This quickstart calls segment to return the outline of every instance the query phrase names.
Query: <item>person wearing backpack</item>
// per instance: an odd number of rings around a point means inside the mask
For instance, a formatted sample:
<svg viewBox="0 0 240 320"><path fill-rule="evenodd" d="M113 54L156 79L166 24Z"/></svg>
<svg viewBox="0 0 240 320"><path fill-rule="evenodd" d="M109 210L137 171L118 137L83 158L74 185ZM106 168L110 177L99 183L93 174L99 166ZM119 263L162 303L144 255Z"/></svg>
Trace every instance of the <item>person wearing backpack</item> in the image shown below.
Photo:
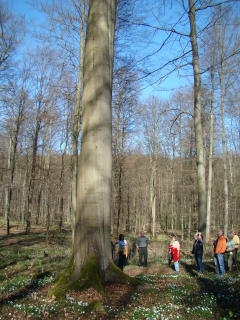
<svg viewBox="0 0 240 320"><path fill-rule="evenodd" d="M115 245L118 245L118 256L119 254L118 264L119 268L123 271L123 269L127 262L128 247L127 242L124 238L124 235L120 233L119 238L116 242Z"/></svg>

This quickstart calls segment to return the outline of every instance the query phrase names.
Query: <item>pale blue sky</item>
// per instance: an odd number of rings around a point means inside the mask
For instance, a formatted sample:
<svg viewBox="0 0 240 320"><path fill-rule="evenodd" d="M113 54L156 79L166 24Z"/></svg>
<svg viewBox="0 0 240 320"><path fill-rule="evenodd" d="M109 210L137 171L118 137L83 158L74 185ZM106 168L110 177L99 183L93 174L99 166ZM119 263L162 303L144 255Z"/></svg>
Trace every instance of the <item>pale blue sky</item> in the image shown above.
<svg viewBox="0 0 240 320"><path fill-rule="evenodd" d="M150 78L146 78L146 83L141 86L141 97L146 98L150 95L155 95L164 98L166 98L176 91L176 88L183 86L190 85L192 81L191 72L192 71L188 72L188 77L184 77L184 78L177 73L172 74L159 84L159 82L155 82L154 77L150 82ZM22 51L31 49L35 42L31 35L33 31L38 29L39 25L44 22L44 16L41 14L30 5L28 0L6 0L10 8L14 13L25 16L27 32L25 42L24 41L25 46L22 46ZM158 45L158 40L160 43L159 35L156 36L150 33L153 30L145 28L143 32L146 32L146 37L149 37L149 46L143 43L140 38L133 41L133 52L136 50L137 59L142 59L146 55L150 53L155 51ZM158 64L163 63L164 59L168 59L168 52L163 53L163 59L161 58L161 54L152 59L145 60L149 66L150 70L154 70L155 66L157 68ZM169 18L161 13L163 12L158 12L158 14L161 14L161 19L166 19ZM157 25L158 23L157 19L152 24ZM172 52L171 46L168 50Z"/></svg>
<svg viewBox="0 0 240 320"><path fill-rule="evenodd" d="M136 26L131 27L138 31L131 40L131 46L130 51L139 63L138 67L143 69L141 77L144 76L144 72L152 71L158 68L182 53L182 49L188 51L190 47L189 39L184 37L178 38L172 35L170 40L166 42L163 49L159 51L159 48L167 37L167 33L152 28ZM163 6L159 6L155 0L141 0L142 7L137 6L134 9L134 18L141 22L147 23L154 26L171 26L175 24L174 28L184 33L189 33L189 24L187 16L182 7L177 0L168 2ZM153 77L146 77L141 87L141 94L144 99L149 95L153 94L160 97L167 98L179 88L189 86L193 83L192 68L190 65L171 74L160 82L158 80L161 76L168 73L174 65L173 63L171 66L168 65L161 75L159 72L153 73ZM24 15L26 20L27 34L25 42L25 48L29 49L35 42L30 33L38 29L40 24L44 23L44 16L41 14L30 5L31 0L6 0L13 12ZM205 26L207 22L210 9L202 12L198 13L198 26ZM179 63L184 64L191 62L191 54ZM179 66L177 61L176 67Z"/></svg>
<svg viewBox="0 0 240 320"><path fill-rule="evenodd" d="M193 79L190 65L184 72L181 70L170 75L162 82L157 81L160 76L159 73L154 74L153 78L146 78L146 82L141 87L141 97L146 98L150 95L155 95L163 98L167 98L176 91L176 88L191 86ZM13 12L25 16L27 32L25 41L22 47L21 52L25 50L29 50L36 42L31 35L34 31L38 30L40 24L44 23L44 16L32 7L29 0L7 0L8 5ZM134 56L139 60L157 50L162 41L161 37L167 36L162 33L151 30L151 28L144 28L143 31L146 35L145 39L150 43L141 40L141 32L139 38L133 39L132 51L134 52ZM165 50L155 56L143 61L143 67L148 66L148 70L152 71L167 60L172 58L175 53L174 43L170 42ZM146 21L154 25L166 24L176 19L175 15L177 12L175 7L168 15L167 10L154 12L152 20ZM154 7L148 7L149 13L153 13ZM150 2L154 6L154 1L150 1ZM181 28L181 26L177 26L177 28Z"/></svg>
<svg viewBox="0 0 240 320"><path fill-rule="evenodd" d="M37 20L43 21L43 17L39 14L39 12L32 7L27 0L7 0L6 3L8 3L10 9L14 12L21 15L24 15L28 22L29 21L39 21Z"/></svg>

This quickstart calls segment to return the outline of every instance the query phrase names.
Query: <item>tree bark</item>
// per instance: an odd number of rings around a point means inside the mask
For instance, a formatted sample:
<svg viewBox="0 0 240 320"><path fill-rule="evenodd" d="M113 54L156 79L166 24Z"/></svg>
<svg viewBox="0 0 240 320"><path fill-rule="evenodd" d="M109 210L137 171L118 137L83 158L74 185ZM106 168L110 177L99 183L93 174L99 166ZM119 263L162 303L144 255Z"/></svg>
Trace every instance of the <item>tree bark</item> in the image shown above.
<svg viewBox="0 0 240 320"><path fill-rule="evenodd" d="M28 186L27 203L25 216L26 226L25 230L27 234L30 232L31 226L32 213L33 209L33 204L34 186L36 174L37 160L37 156L38 144L39 134L41 126L40 109L40 104L41 102L39 101L38 111L36 120L36 124L34 133L32 151L32 161L30 175Z"/></svg>
<svg viewBox="0 0 240 320"><path fill-rule="evenodd" d="M215 101L214 79L214 72L215 71L211 70L211 74L212 94L211 102L210 119L210 123L209 144L209 152L208 167L209 165L208 172L208 181L207 202L207 210L206 229L206 241L207 243L210 239L211 221L211 206L212 190L213 162L213 131L214 121L213 112Z"/></svg>
<svg viewBox="0 0 240 320"><path fill-rule="evenodd" d="M7 168L9 172L9 184L7 187L5 195L5 210L6 230L6 234L9 235L10 231L10 217L11 205L13 190L13 188L15 173L16 164L17 150L19 138L19 133L23 122L24 112L25 102L26 96L24 90L22 89L21 91L18 109L17 114L16 121L14 124L14 128L12 133L10 133L9 143L8 156Z"/></svg>
<svg viewBox="0 0 240 320"><path fill-rule="evenodd" d="M155 155L151 155L150 165L151 169L150 185L150 198L151 206L152 224L152 237L155 238L156 232L156 162Z"/></svg>
<svg viewBox="0 0 240 320"><path fill-rule="evenodd" d="M79 168L78 183L77 210L76 215L73 250L73 267L72 280L78 279L85 262L92 257L96 258L99 264L99 275L102 280L107 280L106 272L108 268L111 257L110 242L110 214L111 192L112 152L112 121L111 104L113 48L113 44L115 20L115 9L116 3L112 0L91 0L89 3L89 8L85 51L84 58L83 99L83 110L82 139Z"/></svg>
<svg viewBox="0 0 240 320"><path fill-rule="evenodd" d="M228 231L229 210L229 195L228 180L227 159L226 135L225 132L225 86L223 74L223 63L221 60L221 66L219 71L219 75L221 92L221 115L222 135L222 146L223 158L224 178L224 232L226 236Z"/></svg>
<svg viewBox="0 0 240 320"><path fill-rule="evenodd" d="M199 56L197 40L196 22L195 1L189 0L189 12L188 12L190 24L190 37L192 49L192 61L194 77L194 122L195 136L196 156L197 168L198 190L198 227L199 231L204 232L206 228L206 186L205 171L204 150L203 145L202 122L202 117L201 94L201 84L200 75Z"/></svg>
<svg viewBox="0 0 240 320"><path fill-rule="evenodd" d="M82 100L83 78L83 61L84 57L85 37L85 33L84 29L85 23L85 9L86 5L85 0L82 0L82 11L80 27L80 49L79 53L80 59L80 64L78 74L78 82L77 87L76 100L74 108L72 135L72 170L71 193L71 204L72 226L72 238L74 241L74 228L75 222L74 222L76 215L77 191L78 169L78 150L79 136L82 114Z"/></svg>

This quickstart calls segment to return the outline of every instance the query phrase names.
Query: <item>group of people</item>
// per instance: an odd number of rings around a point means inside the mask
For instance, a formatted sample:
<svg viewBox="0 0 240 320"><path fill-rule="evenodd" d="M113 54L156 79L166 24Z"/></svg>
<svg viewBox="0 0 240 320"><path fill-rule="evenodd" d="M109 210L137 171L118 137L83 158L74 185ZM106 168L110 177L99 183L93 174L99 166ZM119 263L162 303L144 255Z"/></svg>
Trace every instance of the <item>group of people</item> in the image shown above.
<svg viewBox="0 0 240 320"><path fill-rule="evenodd" d="M217 237L213 244L214 248L214 262L216 270L216 273L220 275L224 275L225 273L225 255L226 257L227 264L229 272L230 271L232 271L232 266L237 264L237 259L239 243L239 238L235 231L233 231L227 235L227 237L224 236L224 231L220 230L219 229Z"/></svg>
<svg viewBox="0 0 240 320"><path fill-rule="evenodd" d="M239 238L235 231L233 231L226 236L225 238L223 230L219 230L217 234L217 238L213 241L213 252L214 256L213 256L216 274L221 275L225 275L225 261L230 272L231 272L234 264L237 265L237 259L239 243ZM194 254L198 272L203 274L204 270L204 266L202 261L203 255L203 237L200 231L194 235L195 237L192 252Z"/></svg>
<svg viewBox="0 0 240 320"><path fill-rule="evenodd" d="M231 271L234 264L237 265L237 259L239 243L239 238L235 231L233 231L226 236L225 238L223 230L219 230L216 239L213 244L214 258L215 269L217 274L221 275L225 275L225 259L227 262L228 270ZM145 235L143 230L138 237L135 242L136 249L138 250L139 260L138 265L146 267L148 262L148 248L152 250L149 239ZM197 232L194 237L194 241L192 251L191 253L194 255L196 265L199 273L204 273L203 254L203 236L201 232ZM169 267L173 261L174 269L177 273L180 271L179 263L180 257L180 244L175 235L171 235L171 240L168 246L168 261ZM118 240L114 243L112 240L112 255L117 244L118 246L118 267L122 270L127 263L128 251L128 242L124 239L124 235L120 234Z"/></svg>
<svg viewBox="0 0 240 320"><path fill-rule="evenodd" d="M114 261L114 256L115 246L118 245L118 261L117 263L119 268L122 270L127 263L128 253L129 253L128 244L123 234L120 234L118 239L116 242L112 241L111 240L112 252L112 257ZM143 231L142 231L139 236L136 240L135 245L139 255L139 261L138 265L146 267L148 262L148 247L151 251L152 250L150 246L149 245L150 241L149 240L145 235Z"/></svg>
<svg viewBox="0 0 240 320"><path fill-rule="evenodd" d="M225 238L223 230L219 230L217 234L217 238L213 241L213 249L215 270L218 275L225 275L225 262L227 263L228 269L231 272L234 264L237 265L237 261L239 242L239 238L235 231L233 231L226 236ZM197 232L194 236L194 240L193 247L191 252L194 256L197 269L199 273L204 273L203 254L203 236L201 232ZM175 271L179 272L180 246L174 235L169 245L169 266L173 259Z"/></svg>

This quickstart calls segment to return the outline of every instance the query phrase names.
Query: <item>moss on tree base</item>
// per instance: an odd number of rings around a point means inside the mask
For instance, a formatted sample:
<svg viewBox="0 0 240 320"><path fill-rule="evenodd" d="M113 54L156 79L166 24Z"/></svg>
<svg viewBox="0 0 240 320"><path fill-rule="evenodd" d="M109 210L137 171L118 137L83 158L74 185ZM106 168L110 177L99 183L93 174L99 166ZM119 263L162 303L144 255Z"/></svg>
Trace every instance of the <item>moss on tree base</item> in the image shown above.
<svg viewBox="0 0 240 320"><path fill-rule="evenodd" d="M64 298L68 290L77 290L75 291L83 290L87 288L92 288L99 292L105 299L107 295L104 289L104 285L107 283L118 283L125 284L138 285L139 281L135 279L130 277L122 272L112 261L110 261L108 267L105 271L104 275L101 275L99 265L99 260L95 257L89 257L82 266L78 276L73 277L74 269L73 258L71 258L69 264L60 276L56 282L54 286L49 292L49 296L58 299ZM100 301L96 301L90 305L92 310L101 310L103 313L103 307Z"/></svg>

